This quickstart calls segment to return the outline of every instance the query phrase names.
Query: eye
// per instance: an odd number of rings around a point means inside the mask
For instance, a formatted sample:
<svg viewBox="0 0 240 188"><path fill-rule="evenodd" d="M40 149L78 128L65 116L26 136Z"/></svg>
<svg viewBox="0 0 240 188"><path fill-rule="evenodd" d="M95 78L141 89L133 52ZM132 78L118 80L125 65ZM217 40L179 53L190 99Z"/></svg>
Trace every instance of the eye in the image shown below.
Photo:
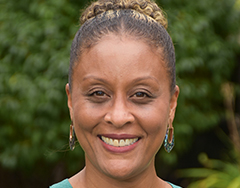
<svg viewBox="0 0 240 188"><path fill-rule="evenodd" d="M89 94L91 95L88 96L101 97L107 97L108 96L105 92L101 91L95 91Z"/></svg>
<svg viewBox="0 0 240 188"><path fill-rule="evenodd" d="M148 96L145 92L138 92L136 93L132 96L139 98L149 97Z"/></svg>
<svg viewBox="0 0 240 188"><path fill-rule="evenodd" d="M151 95L146 92L140 91L138 92L137 92L131 96L132 99L141 100L149 98L151 98Z"/></svg>
<svg viewBox="0 0 240 188"><path fill-rule="evenodd" d="M132 101L133 102L137 104L147 104L153 101L154 97L150 92L144 91L139 91L137 92L136 92L130 97Z"/></svg>
<svg viewBox="0 0 240 188"><path fill-rule="evenodd" d="M102 103L108 101L108 100L110 97L107 93L101 90L95 90L91 92L88 94L88 100L95 103Z"/></svg>
<svg viewBox="0 0 240 188"><path fill-rule="evenodd" d="M99 96L105 96L106 94L102 91L94 91L96 92L92 93L92 95Z"/></svg>

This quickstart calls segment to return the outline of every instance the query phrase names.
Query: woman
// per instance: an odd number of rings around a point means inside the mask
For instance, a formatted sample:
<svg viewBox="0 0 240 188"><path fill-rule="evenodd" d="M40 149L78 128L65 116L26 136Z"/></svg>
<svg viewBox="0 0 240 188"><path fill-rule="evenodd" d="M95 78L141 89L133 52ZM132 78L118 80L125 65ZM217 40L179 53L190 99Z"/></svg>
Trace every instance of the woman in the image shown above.
<svg viewBox="0 0 240 188"><path fill-rule="evenodd" d="M69 84L65 85L68 98L68 105L72 122L70 129L70 148L74 149L74 130L81 146L85 153L86 167L72 177L52 186L52 188L64 187L75 188L109 187L113 188L142 187L165 188L178 187L160 179L156 174L154 164L155 155L163 143L166 150L170 152L174 144L173 130L172 123L174 118L179 90L175 83L175 53L171 38L166 30L167 22L160 8L153 2L149 0L99 0L88 7L83 13L81 17L82 26L76 34L72 44L69 74Z"/></svg>

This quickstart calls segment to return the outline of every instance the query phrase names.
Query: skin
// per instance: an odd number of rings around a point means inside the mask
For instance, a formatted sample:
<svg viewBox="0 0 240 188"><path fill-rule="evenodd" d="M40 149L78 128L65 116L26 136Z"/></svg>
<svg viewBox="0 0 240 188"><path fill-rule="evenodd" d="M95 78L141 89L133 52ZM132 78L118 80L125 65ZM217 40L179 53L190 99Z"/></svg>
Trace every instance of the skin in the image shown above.
<svg viewBox="0 0 240 188"><path fill-rule="evenodd" d="M171 188L169 184L157 177L155 170L154 163L155 156L163 142L168 123L173 121L179 92L178 86L176 86L174 93L170 93L170 83L168 75L162 59L160 49L154 49L142 41L136 40L127 36L117 36L113 34L109 34L100 40L100 42L88 50L85 50L74 68L72 87L71 92L67 83L66 90L68 98L68 105L78 141L85 152L86 166L83 170L68 180L74 188L81 187L111 187L115 188L120 187L165 187ZM123 152L116 152L110 151L104 147L103 143L99 136L104 134L118 135L131 135L140 139L131 150Z"/></svg>

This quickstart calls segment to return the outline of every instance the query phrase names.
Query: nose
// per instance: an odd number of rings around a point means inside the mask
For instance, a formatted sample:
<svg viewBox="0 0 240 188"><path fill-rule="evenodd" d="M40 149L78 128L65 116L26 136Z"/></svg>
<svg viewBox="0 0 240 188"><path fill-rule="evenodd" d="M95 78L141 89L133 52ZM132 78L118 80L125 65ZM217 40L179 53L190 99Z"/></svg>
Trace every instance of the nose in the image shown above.
<svg viewBox="0 0 240 188"><path fill-rule="evenodd" d="M113 103L113 104L109 110L106 114L104 118L104 119L106 122L111 124L118 128L119 128L125 125L133 122L135 118L134 117L132 113L130 111L126 103L128 103L122 99L118 98Z"/></svg>

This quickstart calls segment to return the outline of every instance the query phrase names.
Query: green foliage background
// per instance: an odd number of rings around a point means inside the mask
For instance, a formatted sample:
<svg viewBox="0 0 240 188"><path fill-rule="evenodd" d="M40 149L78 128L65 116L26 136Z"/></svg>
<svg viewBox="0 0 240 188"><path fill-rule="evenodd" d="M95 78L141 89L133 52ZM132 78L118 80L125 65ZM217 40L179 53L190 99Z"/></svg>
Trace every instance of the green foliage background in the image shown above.
<svg viewBox="0 0 240 188"><path fill-rule="evenodd" d="M68 150L68 136L70 119L68 113L65 86L67 82L69 55L71 42L78 28L79 10L88 4L87 0L4 0L0 0L0 165L2 169L8 169L24 171L30 176L29 172L43 170L43 178L47 177L59 163L63 165L67 175L74 174L83 164L83 151L78 146L73 153ZM198 134L218 126L220 121L225 118L221 87L223 83L236 80L234 74L240 74L236 70L240 63L237 59L240 55L240 0L203 0L199 1L185 0L162 0L157 2L167 12L169 23L169 32L173 39L176 50L176 58L177 82L181 89L176 117L174 122L176 135L176 147L170 155L160 151L157 159L172 166L177 164L179 157L188 151Z"/></svg>

